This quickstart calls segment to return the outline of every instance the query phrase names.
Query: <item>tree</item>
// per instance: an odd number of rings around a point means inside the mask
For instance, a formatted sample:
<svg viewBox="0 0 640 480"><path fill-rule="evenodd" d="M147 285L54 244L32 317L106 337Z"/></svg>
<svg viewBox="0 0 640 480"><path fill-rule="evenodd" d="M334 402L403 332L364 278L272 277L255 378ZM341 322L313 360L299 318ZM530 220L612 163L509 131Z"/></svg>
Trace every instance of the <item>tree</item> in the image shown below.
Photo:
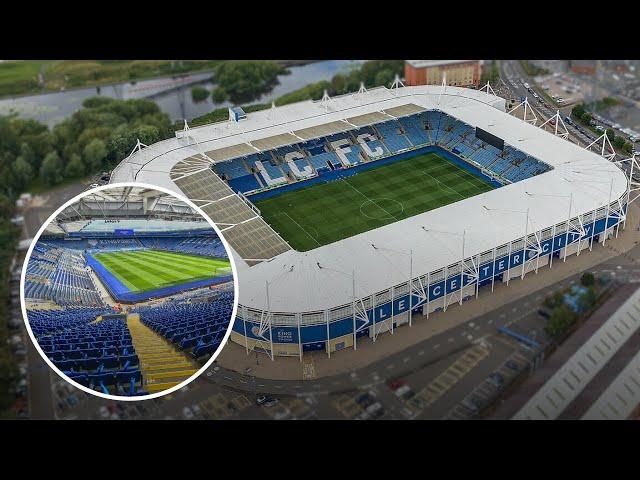
<svg viewBox="0 0 640 480"><path fill-rule="evenodd" d="M104 161L107 156L107 149L105 144L102 140L95 138L86 145L83 151L83 157L86 165L82 168L89 172L97 172L102 166Z"/></svg>
<svg viewBox="0 0 640 480"><path fill-rule="evenodd" d="M219 86L215 87L211 93L212 97L212 101L215 103L221 103L227 100L227 94L223 88Z"/></svg>
<svg viewBox="0 0 640 480"><path fill-rule="evenodd" d="M30 163L26 161L22 155L17 157L13 163L12 168L14 175L19 185L18 185L20 189L24 188L33 178L33 169Z"/></svg>
<svg viewBox="0 0 640 480"><path fill-rule="evenodd" d="M209 95L209 90L201 86L197 85L191 89L191 93L193 101L196 102L201 102L207 99Z"/></svg>
<svg viewBox="0 0 640 480"><path fill-rule="evenodd" d="M150 145L160 140L161 138L159 129L153 125L141 125L134 130L133 133L141 142L147 145Z"/></svg>
<svg viewBox="0 0 640 480"><path fill-rule="evenodd" d="M579 298L579 304L582 312L594 306L597 299L597 296L593 287L589 287Z"/></svg>
<svg viewBox="0 0 640 480"><path fill-rule="evenodd" d="M546 331L549 335L554 336L560 335L565 332L574 323L577 318L577 314L567 307L563 305L553 310L545 328Z"/></svg>
<svg viewBox="0 0 640 480"><path fill-rule="evenodd" d="M378 72L375 77L375 81L376 85L390 87L395 78L395 75L393 71L389 70L383 70Z"/></svg>
<svg viewBox="0 0 640 480"><path fill-rule="evenodd" d="M236 103L256 98L261 94L269 90L271 86L277 82L277 76L288 72L279 63L272 61L262 61L248 60L246 61L225 61L220 63L214 70L214 80L228 95L232 102Z"/></svg>
<svg viewBox="0 0 640 480"><path fill-rule="evenodd" d="M43 160L40 170L40 176L46 185L51 186L61 182L63 177L62 175L63 165L58 153L52 150Z"/></svg>
<svg viewBox="0 0 640 480"><path fill-rule="evenodd" d="M612 143L614 142L616 137L615 132L613 129L609 128L610 129L606 129L606 134L608 138Z"/></svg>
<svg viewBox="0 0 640 480"><path fill-rule="evenodd" d="M595 279L594 275L590 272L586 272L581 276L581 280L580 280L582 285L588 287L593 286L595 283Z"/></svg>
<svg viewBox="0 0 640 480"><path fill-rule="evenodd" d="M27 163L32 167L36 167L36 155L32 147L28 143L22 142L20 149L20 157Z"/></svg>
<svg viewBox="0 0 640 480"><path fill-rule="evenodd" d="M586 112L582 115L581 120L583 124L590 126L592 121L592 115Z"/></svg>
<svg viewBox="0 0 640 480"><path fill-rule="evenodd" d="M572 115L576 118L581 119L582 117L586 112L583 104L579 104L575 106L574 106L571 111Z"/></svg>
<svg viewBox="0 0 640 480"><path fill-rule="evenodd" d="M82 176L85 172L85 165L82 160L81 156L77 154L73 154L69 162L65 168L65 177L70 178L76 178Z"/></svg>
<svg viewBox="0 0 640 480"><path fill-rule="evenodd" d="M623 136L615 136L612 143L615 148L622 149L624 146L626 142Z"/></svg>

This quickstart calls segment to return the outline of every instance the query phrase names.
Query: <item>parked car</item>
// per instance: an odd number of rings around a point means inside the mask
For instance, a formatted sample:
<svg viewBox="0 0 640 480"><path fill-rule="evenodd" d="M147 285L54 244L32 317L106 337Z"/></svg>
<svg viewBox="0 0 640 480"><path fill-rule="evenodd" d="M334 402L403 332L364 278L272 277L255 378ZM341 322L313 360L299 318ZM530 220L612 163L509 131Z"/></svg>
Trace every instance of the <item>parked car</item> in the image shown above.
<svg viewBox="0 0 640 480"><path fill-rule="evenodd" d="M475 414L479 413L482 408L484 404L480 398L474 395L470 396L471 397L466 397L461 403Z"/></svg>
<svg viewBox="0 0 640 480"><path fill-rule="evenodd" d="M537 312L538 314L546 319L549 319L551 315L549 311L543 308L539 308Z"/></svg>
<svg viewBox="0 0 640 480"><path fill-rule="evenodd" d="M374 419L378 418L384 415L385 412L383 407L381 403L380 402L376 402L368 407L367 406L366 412Z"/></svg>
<svg viewBox="0 0 640 480"><path fill-rule="evenodd" d="M193 419L195 415L194 414L192 410L188 407L184 407L182 411L183 417L188 420Z"/></svg>
<svg viewBox="0 0 640 480"><path fill-rule="evenodd" d="M498 388L501 388L504 384L504 378L500 373L496 372L490 374L488 378L491 383Z"/></svg>
<svg viewBox="0 0 640 480"><path fill-rule="evenodd" d="M405 382L401 380L393 380L389 385L390 388L394 391L403 386L404 384L405 386Z"/></svg>
<svg viewBox="0 0 640 480"><path fill-rule="evenodd" d="M512 360L508 360L505 364L506 368L507 368L513 371L517 371L521 369L520 368L519 366L516 362Z"/></svg>
<svg viewBox="0 0 640 480"><path fill-rule="evenodd" d="M415 395L415 392L407 385L403 385L395 391L395 395L400 398L407 400Z"/></svg>
<svg viewBox="0 0 640 480"><path fill-rule="evenodd" d="M365 392L358 395L355 400L361 407L365 409L369 407L371 405L375 403L375 399L373 396L366 392Z"/></svg>

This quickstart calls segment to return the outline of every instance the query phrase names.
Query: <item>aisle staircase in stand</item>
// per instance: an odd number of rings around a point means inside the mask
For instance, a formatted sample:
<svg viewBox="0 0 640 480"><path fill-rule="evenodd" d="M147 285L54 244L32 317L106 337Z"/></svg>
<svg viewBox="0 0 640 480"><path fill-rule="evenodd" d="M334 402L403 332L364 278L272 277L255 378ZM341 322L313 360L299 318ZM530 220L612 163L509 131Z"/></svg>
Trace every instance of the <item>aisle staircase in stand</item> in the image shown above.
<svg viewBox="0 0 640 480"><path fill-rule="evenodd" d="M196 373L197 369L193 362L185 355L149 328L143 324L138 314L128 314L127 323L135 350L139 359L144 383L143 388L150 393L166 390L180 383Z"/></svg>

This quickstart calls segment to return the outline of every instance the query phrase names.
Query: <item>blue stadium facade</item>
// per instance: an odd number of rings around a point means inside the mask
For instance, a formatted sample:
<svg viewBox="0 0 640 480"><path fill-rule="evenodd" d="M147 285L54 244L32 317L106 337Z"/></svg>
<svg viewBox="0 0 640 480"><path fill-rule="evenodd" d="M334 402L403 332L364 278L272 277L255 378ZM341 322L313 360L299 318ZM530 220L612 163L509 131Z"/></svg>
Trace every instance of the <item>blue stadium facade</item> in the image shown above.
<svg viewBox="0 0 640 480"><path fill-rule="evenodd" d="M539 251L537 247L517 250L509 253L509 246L505 245L494 254L490 251L483 254L490 259L480 264L477 275L459 272L448 275L445 269L414 280L416 293L399 295L391 301L382 302L374 307L355 314L351 313L335 320L327 320L323 318L311 325L302 322L306 316L318 317L315 313L300 316L300 322L293 316L288 322L300 323L293 326L278 325L278 319L273 321L269 328L262 328L258 313L240 308L233 326L233 331L245 338L261 344L262 349L274 348L273 355L296 355L290 348L282 348L282 345L293 344L302 351L327 350L328 342L352 336L372 336L370 328L375 329L377 324L388 322L391 317L407 313L426 315L429 305L449 295L460 292L466 287L491 290L493 282L503 282L509 274L520 276L525 263L530 265L538 259L561 259L566 246L577 246L581 240L591 245L599 242L604 231L618 226L623 220L615 214L583 226L585 232L569 231L540 242ZM332 350L338 350L354 344L348 340L337 342ZM461 299L465 301L473 297L476 293L470 292ZM437 306L432 312L446 310L447 306ZM399 322L394 320L393 328L399 326ZM373 296L367 303L376 303ZM346 307L338 307L333 311L340 311ZM281 322L286 315L278 315ZM350 305L346 310L353 310ZM252 322L251 317L257 318Z"/></svg>

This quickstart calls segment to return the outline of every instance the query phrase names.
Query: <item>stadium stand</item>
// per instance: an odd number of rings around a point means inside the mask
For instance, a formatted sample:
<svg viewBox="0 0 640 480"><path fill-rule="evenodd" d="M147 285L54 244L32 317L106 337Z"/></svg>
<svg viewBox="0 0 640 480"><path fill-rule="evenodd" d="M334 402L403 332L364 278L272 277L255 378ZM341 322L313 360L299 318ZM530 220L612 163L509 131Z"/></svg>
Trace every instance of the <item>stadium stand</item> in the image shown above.
<svg viewBox="0 0 640 480"><path fill-rule="evenodd" d="M114 393L127 396L143 395L149 392L144 390L139 360L123 315L112 315L108 309L88 308L77 307L72 309L56 310L29 310L29 323L40 347L54 364L67 376L82 385L105 394Z"/></svg>
<svg viewBox="0 0 640 480"><path fill-rule="evenodd" d="M428 146L438 146L485 170L504 184L520 181L550 170L548 165L521 152L510 146L501 151L477 138L473 127L442 112L435 110L421 112L391 120L285 146L215 165L212 169L223 177L234 191L250 194L260 190L266 186L272 188L304 180L336 170L352 167L366 161L370 161L416 148ZM250 175L243 165L244 160L249 166Z"/></svg>
<svg viewBox="0 0 640 480"><path fill-rule="evenodd" d="M25 284L25 298L31 298L52 301L59 305L70 306L95 306L102 305L102 300L91 277L87 271L83 255L79 252L58 247L53 247L46 244L38 244L35 248L26 271Z"/></svg>
<svg viewBox="0 0 640 480"><path fill-rule="evenodd" d="M196 359L214 352L218 347L225 333L228 320L231 315L233 303L233 291L221 293L213 300L206 302L196 302L168 303L160 307L140 307L135 310L140 316L142 322L181 350L189 351L191 356Z"/></svg>

